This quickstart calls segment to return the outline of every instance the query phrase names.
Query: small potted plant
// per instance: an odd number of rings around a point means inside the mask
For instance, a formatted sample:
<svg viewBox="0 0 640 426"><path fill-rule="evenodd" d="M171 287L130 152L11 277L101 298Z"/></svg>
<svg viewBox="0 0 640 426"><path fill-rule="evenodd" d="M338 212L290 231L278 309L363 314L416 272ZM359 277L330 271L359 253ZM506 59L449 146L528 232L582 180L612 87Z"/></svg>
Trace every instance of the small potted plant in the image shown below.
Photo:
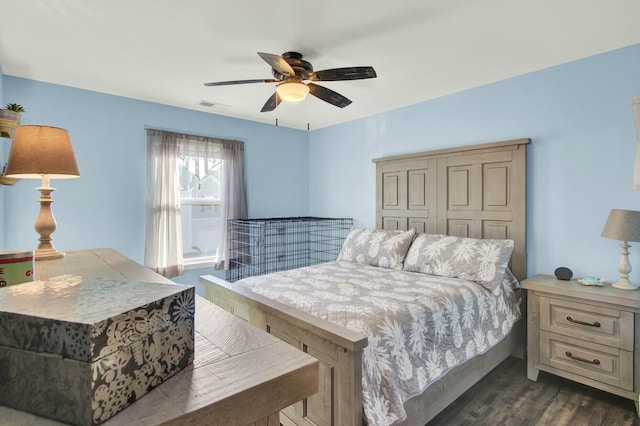
<svg viewBox="0 0 640 426"><path fill-rule="evenodd" d="M13 103L6 104L4 109L0 109L0 137L11 138L13 131L20 123L21 113L26 112L23 106L19 104Z"/></svg>

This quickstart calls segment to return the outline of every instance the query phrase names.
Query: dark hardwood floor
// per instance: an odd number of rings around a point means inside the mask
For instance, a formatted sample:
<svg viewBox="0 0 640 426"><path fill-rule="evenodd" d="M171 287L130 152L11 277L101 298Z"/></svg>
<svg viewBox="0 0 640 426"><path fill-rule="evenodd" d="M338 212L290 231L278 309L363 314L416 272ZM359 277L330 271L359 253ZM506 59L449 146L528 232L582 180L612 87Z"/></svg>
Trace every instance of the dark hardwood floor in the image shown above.
<svg viewBox="0 0 640 426"><path fill-rule="evenodd" d="M427 426L484 425L579 426L583 425L606 426L640 425L633 401L617 396L540 371L538 382L529 381L526 376L526 361L511 356L430 422Z"/></svg>

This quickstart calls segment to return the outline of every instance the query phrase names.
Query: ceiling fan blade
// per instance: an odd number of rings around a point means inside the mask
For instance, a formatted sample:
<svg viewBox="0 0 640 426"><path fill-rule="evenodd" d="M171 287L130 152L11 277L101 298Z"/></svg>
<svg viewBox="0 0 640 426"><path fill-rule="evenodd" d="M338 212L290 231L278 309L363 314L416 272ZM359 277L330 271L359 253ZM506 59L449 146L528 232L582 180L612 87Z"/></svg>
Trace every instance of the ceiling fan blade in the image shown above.
<svg viewBox="0 0 640 426"><path fill-rule="evenodd" d="M264 105L261 110L261 112L266 112L273 111L282 101L278 94L275 91L272 96L268 99Z"/></svg>
<svg viewBox="0 0 640 426"><path fill-rule="evenodd" d="M295 71L293 69L282 57L278 55L260 52L257 52L270 66L280 73L286 76L291 76L295 75Z"/></svg>
<svg viewBox="0 0 640 426"><path fill-rule="evenodd" d="M204 83L205 86L221 86L241 84L258 83L267 83L278 82L278 80L272 79L254 79L252 80L240 80L232 81L216 82Z"/></svg>
<svg viewBox="0 0 640 426"><path fill-rule="evenodd" d="M316 81L330 81L353 80L373 78L378 77L373 67L367 66L365 67L351 67L330 69L318 71L313 73L309 76L309 80Z"/></svg>
<svg viewBox="0 0 640 426"><path fill-rule="evenodd" d="M338 107L343 108L347 106L352 103L352 101L340 94L334 91L322 86L317 85L312 83L308 83L309 89L310 89L309 93L314 96L320 99Z"/></svg>

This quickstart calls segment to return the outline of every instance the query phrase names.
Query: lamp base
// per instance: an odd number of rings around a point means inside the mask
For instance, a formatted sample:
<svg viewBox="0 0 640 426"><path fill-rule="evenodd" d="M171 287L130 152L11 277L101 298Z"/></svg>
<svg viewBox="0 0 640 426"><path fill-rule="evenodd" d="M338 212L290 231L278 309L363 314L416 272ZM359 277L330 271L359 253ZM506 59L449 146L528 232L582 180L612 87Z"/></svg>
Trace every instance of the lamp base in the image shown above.
<svg viewBox="0 0 640 426"><path fill-rule="evenodd" d="M41 193L40 202L40 209L34 228L40 236L39 240L39 244L35 252L35 260L47 260L58 259L64 257L64 253L55 249L52 243L51 234L56 230L56 222L51 207L53 200L50 194L56 189L51 187L48 175L42 175L42 185L36 189Z"/></svg>
<svg viewBox="0 0 640 426"><path fill-rule="evenodd" d="M40 248L36 249L35 254L35 260L49 260L63 258L65 255L65 253L59 251L52 247L50 248L43 248L45 249Z"/></svg>
<svg viewBox="0 0 640 426"><path fill-rule="evenodd" d="M628 279L620 279L620 280L612 284L612 287L619 289L626 290L638 290L638 287L630 283Z"/></svg>

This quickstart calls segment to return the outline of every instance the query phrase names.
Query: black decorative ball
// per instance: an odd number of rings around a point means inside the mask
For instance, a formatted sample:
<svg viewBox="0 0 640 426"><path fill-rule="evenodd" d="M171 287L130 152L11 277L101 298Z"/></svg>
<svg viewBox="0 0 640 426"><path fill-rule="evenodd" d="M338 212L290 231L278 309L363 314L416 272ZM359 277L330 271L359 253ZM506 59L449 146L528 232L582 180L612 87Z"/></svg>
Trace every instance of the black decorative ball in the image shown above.
<svg viewBox="0 0 640 426"><path fill-rule="evenodd" d="M565 267L558 267L555 271L555 275L558 280L569 280L573 277L573 273L569 268Z"/></svg>

